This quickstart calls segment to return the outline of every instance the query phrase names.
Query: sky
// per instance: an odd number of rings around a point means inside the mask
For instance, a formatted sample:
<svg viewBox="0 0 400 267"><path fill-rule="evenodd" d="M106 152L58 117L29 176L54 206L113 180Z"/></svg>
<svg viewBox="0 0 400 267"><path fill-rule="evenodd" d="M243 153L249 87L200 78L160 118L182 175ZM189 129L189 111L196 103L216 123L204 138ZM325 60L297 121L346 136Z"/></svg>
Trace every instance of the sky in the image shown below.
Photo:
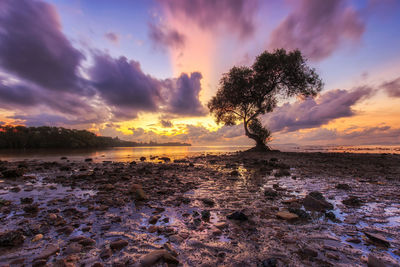
<svg viewBox="0 0 400 267"><path fill-rule="evenodd" d="M227 126L217 125L207 109L207 103L218 89L221 76L234 66L250 66L261 52L282 48L290 51L298 48L324 81L324 88L315 99L282 99L275 111L262 116L261 120L273 133L272 144L325 145L400 145L400 0L394 0L190 0L0 0L0 124L38 126L45 125L90 130L100 135L118 137L126 140L166 142L172 141L187 142L197 145L251 145L252 141L244 136L243 125Z"/></svg>

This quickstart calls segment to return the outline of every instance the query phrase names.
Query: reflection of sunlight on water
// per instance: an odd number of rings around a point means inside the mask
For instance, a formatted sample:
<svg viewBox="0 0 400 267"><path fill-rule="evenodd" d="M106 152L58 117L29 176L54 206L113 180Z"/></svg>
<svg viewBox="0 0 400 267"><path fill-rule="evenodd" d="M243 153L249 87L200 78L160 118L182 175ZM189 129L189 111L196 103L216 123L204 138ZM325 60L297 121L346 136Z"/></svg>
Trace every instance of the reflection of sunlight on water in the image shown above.
<svg viewBox="0 0 400 267"><path fill-rule="evenodd" d="M103 161L107 160L116 161L128 161L137 160L143 156L149 159L150 157L169 157L171 160L184 158L188 156L195 156L203 154L209 154L229 152L233 152L241 150L246 150L250 148L249 146L155 146L151 147L123 147L99 149L49 149L15 150L0 150L0 160L6 160L11 161L28 159L53 160L60 160L61 157L66 157L70 160L81 160L87 158L92 158L96 161ZM158 161L157 158L154 160Z"/></svg>

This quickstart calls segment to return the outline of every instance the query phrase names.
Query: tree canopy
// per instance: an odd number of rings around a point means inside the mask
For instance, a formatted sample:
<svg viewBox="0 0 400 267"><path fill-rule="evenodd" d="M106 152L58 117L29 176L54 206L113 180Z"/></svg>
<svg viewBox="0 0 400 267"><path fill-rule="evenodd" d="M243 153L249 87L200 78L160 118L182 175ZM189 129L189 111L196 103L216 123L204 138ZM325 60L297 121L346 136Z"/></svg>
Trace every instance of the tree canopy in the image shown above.
<svg viewBox="0 0 400 267"><path fill-rule="evenodd" d="M273 111L277 104L279 98L286 98L294 96L311 97L315 96L322 88L323 84L320 78L313 68L308 66L305 59L299 50L288 52L282 48L270 53L266 51L257 57L254 63L251 67L242 66L238 67L234 66L226 73L222 77L220 81L220 85L216 94L208 103L208 107L210 111L215 117L217 124L234 125L238 123L243 123L246 136L256 141L256 150L268 150L266 143L270 140L271 132L263 126L259 118L260 115Z"/></svg>

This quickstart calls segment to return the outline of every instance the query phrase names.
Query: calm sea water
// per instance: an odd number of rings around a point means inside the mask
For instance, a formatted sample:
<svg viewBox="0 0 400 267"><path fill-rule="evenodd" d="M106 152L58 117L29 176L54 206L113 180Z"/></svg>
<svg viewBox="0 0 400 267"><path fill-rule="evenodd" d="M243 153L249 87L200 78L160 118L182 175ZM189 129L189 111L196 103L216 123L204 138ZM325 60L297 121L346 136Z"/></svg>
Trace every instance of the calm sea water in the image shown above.
<svg viewBox="0 0 400 267"><path fill-rule="evenodd" d="M160 147L133 147L135 148L124 147L100 149L48 149L26 150L0 150L0 160L15 161L27 159L33 159L51 161L58 160L62 157L66 157L70 160L82 160L86 158L91 158L95 161L99 162L104 161L127 161L138 160L143 156L149 159L152 157L168 157L172 159L179 159L191 156L216 154L248 150L251 146L172 146L168 147L162 146ZM278 149L282 151L301 152L339 152L362 153L391 153L400 154L400 146L307 146L285 145L272 145L272 149Z"/></svg>

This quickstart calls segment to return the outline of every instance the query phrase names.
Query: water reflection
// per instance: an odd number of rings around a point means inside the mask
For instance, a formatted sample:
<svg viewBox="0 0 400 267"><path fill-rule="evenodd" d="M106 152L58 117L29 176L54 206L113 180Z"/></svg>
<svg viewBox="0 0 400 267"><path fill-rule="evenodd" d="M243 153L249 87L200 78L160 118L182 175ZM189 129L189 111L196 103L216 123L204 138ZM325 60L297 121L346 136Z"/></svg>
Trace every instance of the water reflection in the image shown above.
<svg viewBox="0 0 400 267"><path fill-rule="evenodd" d="M228 152L233 152L241 150L246 150L250 148L249 146L155 146L151 147L124 147L95 149L41 149L19 150L0 150L0 160L14 161L28 159L34 159L50 161L60 160L61 157L67 157L68 160L81 160L87 158L91 158L95 161L99 162L104 161L117 161L126 162L138 159L143 156L148 160L152 157L155 157L154 160L158 161L157 157L168 157L172 160L179 159L189 156L194 156L202 154L208 154Z"/></svg>

